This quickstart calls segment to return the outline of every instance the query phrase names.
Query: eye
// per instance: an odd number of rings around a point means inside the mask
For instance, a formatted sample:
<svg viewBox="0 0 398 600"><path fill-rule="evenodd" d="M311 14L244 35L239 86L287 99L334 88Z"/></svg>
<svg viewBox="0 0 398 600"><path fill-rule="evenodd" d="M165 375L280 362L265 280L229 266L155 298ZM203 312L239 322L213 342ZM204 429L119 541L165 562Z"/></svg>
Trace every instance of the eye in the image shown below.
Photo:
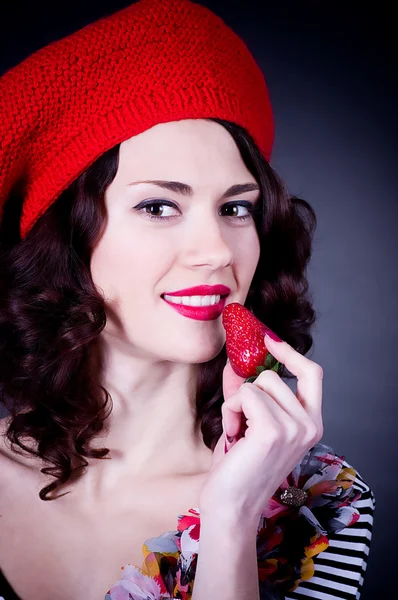
<svg viewBox="0 0 398 600"><path fill-rule="evenodd" d="M248 219L252 217L252 216L257 210L256 206L250 202L246 201L247 202L241 201L243 202L237 202L225 204L222 208L226 210L233 214L227 214L226 216L239 221L243 221ZM246 209L242 210L239 209Z"/></svg>
<svg viewBox="0 0 398 600"><path fill-rule="evenodd" d="M171 202L166 201L168 200L150 200L135 207L138 212L143 212L144 216L151 220L158 221L167 221L170 219L174 219L179 216L171 214L167 215L167 212L172 212L169 210L165 211L164 207L173 208L178 210L176 206ZM166 211L166 215L164 214Z"/></svg>
<svg viewBox="0 0 398 600"><path fill-rule="evenodd" d="M150 200L139 204L139 205L133 209L138 212L142 212L145 217L151 220L168 220L173 219L178 217L178 215L174 215L159 216L159 215L164 215L165 209L164 211L164 206L178 210L174 203L164 200L157 200L159 201ZM148 212L147 209L151 209Z"/></svg>
<svg viewBox="0 0 398 600"><path fill-rule="evenodd" d="M181 212L175 204L167 200L149 200L139 204L138 206L134 207L134 210L138 212L142 212L144 217L151 220L164 221L168 221L179 217ZM241 222L252 218L256 215L260 214L262 209L259 203L255 204L248 201L242 201L238 202L231 202L224 204L221 208L221 212L227 211L226 217L234 221ZM168 207L177 211L179 214L164 215L165 211L163 207ZM239 209L245 209L243 211ZM238 214L242 212L244 214Z"/></svg>

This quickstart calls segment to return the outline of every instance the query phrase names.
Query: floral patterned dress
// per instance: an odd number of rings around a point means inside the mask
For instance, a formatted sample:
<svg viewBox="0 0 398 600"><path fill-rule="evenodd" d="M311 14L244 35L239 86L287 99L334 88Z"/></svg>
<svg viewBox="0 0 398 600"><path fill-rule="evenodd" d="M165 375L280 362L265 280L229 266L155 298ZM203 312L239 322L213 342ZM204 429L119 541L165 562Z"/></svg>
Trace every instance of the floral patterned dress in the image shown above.
<svg viewBox="0 0 398 600"><path fill-rule="evenodd" d="M296 598L295 590L313 578L315 574L314 558L329 548L329 538L355 525L361 517L361 511L354 505L359 504L363 493L368 492L364 514L374 511L374 495L350 465L344 466L344 457L337 457L330 447L319 443L310 450L281 485L265 507L258 526L257 535L257 553L260 596L261 600ZM143 563L141 568L127 563L122 569L122 578L106 593L105 600L191 600L199 549L200 529L200 512L198 508L191 508L184 514L178 516L177 529L146 540L143 546ZM352 598L357 598L366 566L366 551L364 555L357 585L352 585ZM316 598L317 590L312 595L310 586L305 595ZM325 590L331 585L331 581L326 579ZM340 596L333 592L334 600ZM351 597L345 592L344 598ZM356 481L360 486L353 486Z"/></svg>
<svg viewBox="0 0 398 600"><path fill-rule="evenodd" d="M280 486L266 506L259 521L256 538L260 600L293 600L305 597L326 600L346 599L359 600L369 553L375 503L374 493L356 471L328 446L318 443L310 450ZM192 508L177 517L177 529L146 540L143 546L143 564L139 567L127 563L122 569L121 579L105 593L105 600L191 600L192 596L199 548L200 532L200 512L198 508ZM21 600L4 577L0 571L0 600Z"/></svg>

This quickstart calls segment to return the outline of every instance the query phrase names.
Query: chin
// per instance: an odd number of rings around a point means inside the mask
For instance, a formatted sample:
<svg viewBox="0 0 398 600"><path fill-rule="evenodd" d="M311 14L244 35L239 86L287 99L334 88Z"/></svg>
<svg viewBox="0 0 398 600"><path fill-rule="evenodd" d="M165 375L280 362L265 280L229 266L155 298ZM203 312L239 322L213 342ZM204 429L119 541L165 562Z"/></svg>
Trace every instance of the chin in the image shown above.
<svg viewBox="0 0 398 600"><path fill-rule="evenodd" d="M196 350L192 348L183 354L183 362L186 362L195 364L199 364L208 362L212 360L218 356L222 350L225 342L221 341L217 346L211 349L202 347L201 349L197 348Z"/></svg>

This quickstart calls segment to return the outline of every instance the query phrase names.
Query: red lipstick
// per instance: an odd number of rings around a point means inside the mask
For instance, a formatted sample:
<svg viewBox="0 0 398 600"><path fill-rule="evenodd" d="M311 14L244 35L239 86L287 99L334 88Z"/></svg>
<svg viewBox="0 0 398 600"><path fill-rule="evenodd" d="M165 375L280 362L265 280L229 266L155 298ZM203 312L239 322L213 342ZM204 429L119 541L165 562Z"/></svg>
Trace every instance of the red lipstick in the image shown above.
<svg viewBox="0 0 398 600"><path fill-rule="evenodd" d="M186 296L195 296L220 295L221 297L218 303L214 305L204 306L194 306L172 303L163 297L164 301L182 315L197 320L212 320L217 319L221 315L225 305L227 296L231 291L229 287L220 284L212 286L206 285L197 286L180 290L173 292L167 292L166 295L179 297Z"/></svg>
<svg viewBox="0 0 398 600"><path fill-rule="evenodd" d="M221 315L225 305L226 301L226 297L220 299L218 303L214 305L204 306L191 306L179 304L172 303L165 300L168 305L184 316L197 320L205 321L206 320L212 320L217 319Z"/></svg>

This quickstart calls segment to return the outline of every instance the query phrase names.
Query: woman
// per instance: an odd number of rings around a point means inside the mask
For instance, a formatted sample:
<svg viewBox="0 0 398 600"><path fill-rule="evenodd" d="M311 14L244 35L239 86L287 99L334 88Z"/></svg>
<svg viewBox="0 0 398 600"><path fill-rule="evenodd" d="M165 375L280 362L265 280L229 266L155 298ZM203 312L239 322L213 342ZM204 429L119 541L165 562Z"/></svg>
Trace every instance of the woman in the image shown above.
<svg viewBox="0 0 398 600"><path fill-rule="evenodd" d="M143 0L37 52L2 77L2 109L0 202L2 206L0 282L0 398L10 415L2 421L0 513L3 517L0 543L1 595L5 600L181 598L203 600L210 597L244 599L358 597L366 565L374 508L374 493L355 470L320 441L322 437L322 367L304 356L312 346L310 329L315 321L305 273L317 218L306 201L290 196L269 164L273 139L272 115L263 75L245 45L221 20L204 7L186 0ZM271 329L266 346L280 364L279 372L263 371L254 382L246 382L226 363L225 334L221 318L223 305L242 303ZM216 308L176 308L175 292L183 295L183 303L196 305L202 296ZM282 377L298 378L296 395L283 381Z"/></svg>

